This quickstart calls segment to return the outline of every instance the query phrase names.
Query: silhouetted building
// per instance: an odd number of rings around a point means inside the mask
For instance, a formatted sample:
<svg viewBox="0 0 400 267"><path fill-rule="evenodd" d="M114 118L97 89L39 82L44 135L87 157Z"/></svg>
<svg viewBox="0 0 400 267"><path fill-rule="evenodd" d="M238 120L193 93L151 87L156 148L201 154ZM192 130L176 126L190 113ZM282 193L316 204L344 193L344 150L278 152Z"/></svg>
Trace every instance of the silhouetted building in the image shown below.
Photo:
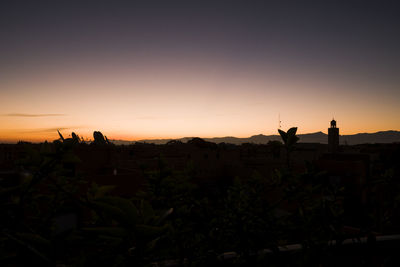
<svg viewBox="0 0 400 267"><path fill-rule="evenodd" d="M328 140L329 152L334 153L338 152L339 142L339 128L336 127L336 121L333 119L331 122L331 126L328 130Z"/></svg>

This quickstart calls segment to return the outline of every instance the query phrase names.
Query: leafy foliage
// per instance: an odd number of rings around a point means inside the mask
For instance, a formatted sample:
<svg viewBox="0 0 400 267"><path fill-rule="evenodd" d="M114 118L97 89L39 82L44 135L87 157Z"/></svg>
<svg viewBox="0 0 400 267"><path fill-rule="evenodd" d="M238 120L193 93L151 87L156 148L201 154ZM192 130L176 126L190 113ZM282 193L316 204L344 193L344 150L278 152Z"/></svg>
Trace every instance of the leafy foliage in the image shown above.
<svg viewBox="0 0 400 267"><path fill-rule="evenodd" d="M195 182L196 170L190 163L184 171L175 171L169 168L167 163L160 155L156 169L143 169L147 177L146 188L129 198L113 195L114 186L102 186L86 181L74 167L80 162L74 151L85 143L74 133L71 138L64 138L60 132L60 139L52 144L46 143L39 145L23 144L27 155L16 163L20 174L17 180L1 181L0 196L1 202L0 265L11 266L32 264L43 265L62 264L76 266L96 265L101 266L163 265L169 263L198 266L223 264L242 265L274 265L301 266L320 265L325 259L331 259L328 250L330 241L335 240L338 247L344 238L344 189L331 182L326 173L318 171L313 164L307 163L304 173L296 173L290 168L277 169L267 178L255 172L250 177L236 177L232 183L216 190L216 197ZM289 156L298 140L296 134L297 128L291 128L287 132L279 131ZM299 242L303 250L287 257L278 249ZM370 187L382 185L393 179L393 171L389 171L371 182ZM101 134L96 134L94 145L108 145L108 140ZM226 251L236 255L232 261L221 261ZM398 209L398 199L390 205ZM387 213L383 216L394 217L394 213ZM274 143L279 150L281 143ZM273 252L265 255L266 249Z"/></svg>
<svg viewBox="0 0 400 267"><path fill-rule="evenodd" d="M70 139L66 139L60 134L60 140L51 144L45 143L38 146L25 144L26 157L18 162L20 177L7 183L3 183L0 191L1 205L1 213L5 215L0 223L1 229L0 247L4 248L1 254L1 266L34 264L41 265L54 265L58 263L77 265L97 264L101 266L120 265L150 261L149 253L156 244L158 239L168 230L168 225L164 222L169 213L164 210L153 210L152 206L144 200L134 204L133 200L107 195L111 188L90 184L76 173L74 165L81 161L75 154L74 150L79 144L79 138L75 135Z"/></svg>

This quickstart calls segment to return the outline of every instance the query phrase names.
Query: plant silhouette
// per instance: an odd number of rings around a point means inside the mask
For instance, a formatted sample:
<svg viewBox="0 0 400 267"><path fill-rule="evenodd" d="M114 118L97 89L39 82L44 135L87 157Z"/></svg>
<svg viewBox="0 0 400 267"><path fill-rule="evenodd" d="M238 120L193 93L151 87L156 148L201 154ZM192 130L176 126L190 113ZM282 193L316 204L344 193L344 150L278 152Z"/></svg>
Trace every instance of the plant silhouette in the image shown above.
<svg viewBox="0 0 400 267"><path fill-rule="evenodd" d="M299 138L296 134L297 130L297 127L291 127L287 132L281 131L283 130L278 129L278 131L281 137L283 142L286 149L287 155L287 165L289 169L290 167L290 155L293 150L296 143L298 142Z"/></svg>

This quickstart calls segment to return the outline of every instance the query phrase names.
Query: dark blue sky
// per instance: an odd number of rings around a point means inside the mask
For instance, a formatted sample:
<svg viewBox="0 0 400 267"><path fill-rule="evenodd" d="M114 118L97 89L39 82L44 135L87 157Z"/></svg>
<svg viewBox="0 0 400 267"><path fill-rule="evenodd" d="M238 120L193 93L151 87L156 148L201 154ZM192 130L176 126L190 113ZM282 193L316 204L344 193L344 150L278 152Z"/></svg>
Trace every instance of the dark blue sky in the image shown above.
<svg viewBox="0 0 400 267"><path fill-rule="evenodd" d="M2 1L0 11L2 39L0 46L0 53L3 63L15 63L23 59L28 62L54 57L68 58L90 54L107 54L111 57L123 57L133 51L152 55L166 53L170 54L201 53L216 55L233 62L269 60L288 65L292 64L330 71L344 71L365 73L373 75L398 76L395 70L399 69L400 21L399 3L380 1L205 1L141 1L79 1Z"/></svg>

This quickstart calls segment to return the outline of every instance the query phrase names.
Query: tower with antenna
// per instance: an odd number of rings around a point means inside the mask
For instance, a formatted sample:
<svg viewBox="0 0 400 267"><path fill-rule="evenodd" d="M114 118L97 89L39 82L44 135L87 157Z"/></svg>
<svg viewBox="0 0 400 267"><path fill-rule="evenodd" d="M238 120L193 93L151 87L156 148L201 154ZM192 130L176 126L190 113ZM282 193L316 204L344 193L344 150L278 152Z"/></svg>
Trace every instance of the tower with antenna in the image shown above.
<svg viewBox="0 0 400 267"><path fill-rule="evenodd" d="M332 153L336 153L338 152L339 144L339 128L336 127L336 122L333 118L330 124L330 128L328 128L328 142L329 152Z"/></svg>

